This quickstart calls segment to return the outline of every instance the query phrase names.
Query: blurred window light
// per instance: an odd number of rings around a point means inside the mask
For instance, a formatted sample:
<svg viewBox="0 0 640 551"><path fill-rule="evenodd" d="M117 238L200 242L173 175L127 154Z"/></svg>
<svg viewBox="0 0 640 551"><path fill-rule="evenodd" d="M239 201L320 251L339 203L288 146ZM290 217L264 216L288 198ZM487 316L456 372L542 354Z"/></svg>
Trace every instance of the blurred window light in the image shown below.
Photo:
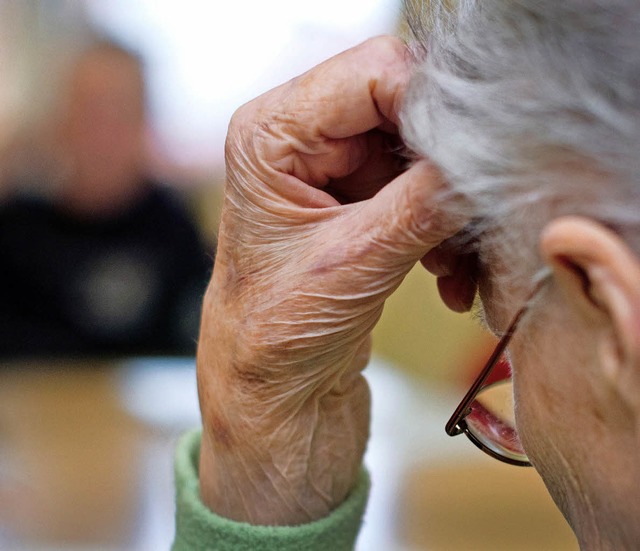
<svg viewBox="0 0 640 551"><path fill-rule="evenodd" d="M224 136L232 112L248 100L306 70L324 59L374 35L393 32L400 15L400 0L325 0L321 3L309 3L296 0L242 0L238 1L204 0L88 0L88 13L93 25L140 51L146 60L149 78L152 121L162 149L176 164L195 165L214 165L222 162Z"/></svg>

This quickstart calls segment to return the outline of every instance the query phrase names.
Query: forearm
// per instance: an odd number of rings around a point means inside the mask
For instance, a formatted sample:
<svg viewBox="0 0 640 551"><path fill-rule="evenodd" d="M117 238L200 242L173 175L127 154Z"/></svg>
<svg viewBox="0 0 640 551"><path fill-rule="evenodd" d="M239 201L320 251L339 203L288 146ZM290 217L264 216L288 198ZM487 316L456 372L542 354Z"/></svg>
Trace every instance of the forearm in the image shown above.
<svg viewBox="0 0 640 551"><path fill-rule="evenodd" d="M200 462L201 495L208 508L225 517L257 524L298 524L321 518L343 503L356 484L368 436L370 398L367 384L361 374L369 354L369 337L386 300L418 259L459 230L461 221L445 222L437 212L444 186L441 176L428 162L419 162L403 173L396 148L389 148L389 140L397 143L397 111L409 77L410 57L404 43L391 37L380 37L342 54L240 108L231 121L226 144L227 177L215 269L204 303L198 354L198 381L204 429Z"/></svg>

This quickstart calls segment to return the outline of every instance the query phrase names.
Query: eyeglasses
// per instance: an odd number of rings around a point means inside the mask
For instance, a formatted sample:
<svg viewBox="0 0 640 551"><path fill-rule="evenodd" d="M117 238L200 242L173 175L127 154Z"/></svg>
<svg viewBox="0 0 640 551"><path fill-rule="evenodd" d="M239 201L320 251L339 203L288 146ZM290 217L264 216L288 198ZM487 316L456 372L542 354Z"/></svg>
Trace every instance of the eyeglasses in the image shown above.
<svg viewBox="0 0 640 551"><path fill-rule="evenodd" d="M499 364L507 347L516 331L523 317L527 313L542 289L550 278L550 270L544 270L535 278L533 288L528 298L515 316L479 375L460 403L447 423L445 430L450 437L465 433L472 442L487 454L501 461L518 466L532 466L520 442L515 425L512 382L511 377L489 384L485 384L495 366Z"/></svg>

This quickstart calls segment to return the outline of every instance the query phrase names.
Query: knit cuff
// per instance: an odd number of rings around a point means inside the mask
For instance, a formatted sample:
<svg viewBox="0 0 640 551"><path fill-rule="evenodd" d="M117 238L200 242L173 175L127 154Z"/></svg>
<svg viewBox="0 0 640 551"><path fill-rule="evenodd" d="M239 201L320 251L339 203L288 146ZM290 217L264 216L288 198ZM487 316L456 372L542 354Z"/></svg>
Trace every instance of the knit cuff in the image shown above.
<svg viewBox="0 0 640 551"><path fill-rule="evenodd" d="M210 511L200 499L198 470L201 436L201 430L195 430L183 435L178 445L175 458L176 496L176 534L172 549L178 551L214 550L219 551L345 551L353 549L365 510L370 484L368 473L362 469L355 487L345 501L326 517L306 524L294 526L258 526L226 519Z"/></svg>

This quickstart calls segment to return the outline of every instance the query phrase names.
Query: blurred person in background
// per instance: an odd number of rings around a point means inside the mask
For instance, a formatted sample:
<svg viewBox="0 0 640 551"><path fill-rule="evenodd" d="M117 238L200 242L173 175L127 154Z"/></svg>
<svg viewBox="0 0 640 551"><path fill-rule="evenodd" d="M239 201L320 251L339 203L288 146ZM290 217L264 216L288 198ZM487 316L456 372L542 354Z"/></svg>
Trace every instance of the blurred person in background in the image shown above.
<svg viewBox="0 0 640 551"><path fill-rule="evenodd" d="M195 347L201 300L213 262L213 249L206 246L189 211L175 192L148 176L145 154L146 96L142 62L136 54L109 40L100 40L84 51L74 63L53 123L52 139L42 151L22 151L20 162L25 168L10 188L23 188L0 207L0 357L52 355L193 354Z"/></svg>

